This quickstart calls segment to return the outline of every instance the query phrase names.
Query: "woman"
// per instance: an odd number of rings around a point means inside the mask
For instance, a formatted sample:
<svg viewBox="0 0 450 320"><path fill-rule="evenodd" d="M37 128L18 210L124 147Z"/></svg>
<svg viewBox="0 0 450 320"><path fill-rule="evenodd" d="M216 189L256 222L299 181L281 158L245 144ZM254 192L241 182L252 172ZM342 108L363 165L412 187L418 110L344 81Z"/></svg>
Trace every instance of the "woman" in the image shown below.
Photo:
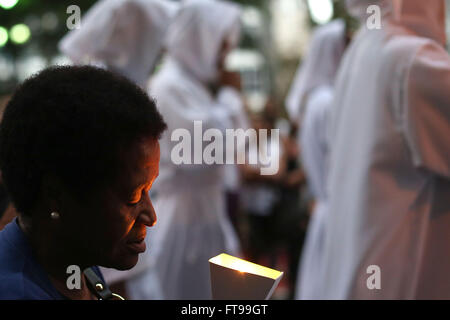
<svg viewBox="0 0 450 320"><path fill-rule="evenodd" d="M155 245L150 256L150 267L145 275L134 280L142 283L142 291L134 298L175 299L211 299L210 277L208 259L223 252L236 254L238 247L237 238L225 212L224 185L223 166L216 164L175 164L171 157L173 148L177 143L171 140L172 131L180 128L188 130L193 138L194 121L202 121L203 130L214 128L224 131L226 127L233 128L232 124L242 107L242 101L236 89L237 85L236 77L223 71L224 59L229 50L236 45L239 28L239 19L240 11L237 6L221 1L189 1L180 10L168 31L167 45L168 59L158 74L152 79L150 92L158 101L158 107L168 124L169 131L161 139L161 174L157 189L155 208L162 208L165 213L158 227L149 234L149 240Z"/></svg>
<svg viewBox="0 0 450 320"><path fill-rule="evenodd" d="M351 40L346 32L346 24L343 20L337 19L321 27L317 28L312 37L309 51L307 55L297 71L292 85L289 91L285 102L286 110L291 121L297 123L302 120L305 112L305 106L309 96L314 89L323 85L332 85L343 53L347 43ZM328 38L333 34L336 34L335 39L339 38L339 41Z"/></svg>
<svg viewBox="0 0 450 320"><path fill-rule="evenodd" d="M162 50L163 40L168 27L178 8L176 3L165 0L103 0L97 2L83 17L82 28L71 31L62 39L59 45L60 50L74 62L78 64L85 63L90 63L102 65L108 69L122 74L145 89L147 81L154 69Z"/></svg>
<svg viewBox="0 0 450 320"><path fill-rule="evenodd" d="M333 83L348 40L346 36L346 26L343 20L336 20L317 29L313 37L310 52L299 72L292 96L296 97L300 110L296 113L301 116L299 143L302 151L301 156L302 162L308 181L308 186L314 198L314 209L308 227L297 279L296 294L296 299L317 299L319 295L320 281L320 271L323 266L322 258L323 252L324 226L328 217L326 183L327 176L328 144L327 138L328 128L328 115L334 103L333 92Z"/></svg>
<svg viewBox="0 0 450 320"><path fill-rule="evenodd" d="M448 246L450 242L450 203L448 199L450 192L450 57L446 49L446 1L396 0L353 0L347 2L349 12L359 17L362 24L343 61L335 85L335 102L330 118L332 122L327 186L329 191L328 206L334 210L326 223L323 260L325 267L321 276L327 287L321 296L325 299L417 299L421 300L450 299L450 258ZM365 22L369 16L367 9L369 5L379 5L381 29L372 29Z"/></svg>
<svg viewBox="0 0 450 320"><path fill-rule="evenodd" d="M81 277L81 288L71 290L66 286L69 266L78 266L81 270L98 265L124 270L132 268L137 262L139 253L145 251L146 228L155 225L156 215L147 193L158 174L159 166L159 137L166 126L153 101L139 88L124 78L100 69L86 67L60 67L47 69L25 81L13 96L6 109L0 129L0 167L6 187L19 214L18 218L5 227L0 233L0 299L98 299L97 291L89 289L85 276ZM93 269L101 279L99 269Z"/></svg>

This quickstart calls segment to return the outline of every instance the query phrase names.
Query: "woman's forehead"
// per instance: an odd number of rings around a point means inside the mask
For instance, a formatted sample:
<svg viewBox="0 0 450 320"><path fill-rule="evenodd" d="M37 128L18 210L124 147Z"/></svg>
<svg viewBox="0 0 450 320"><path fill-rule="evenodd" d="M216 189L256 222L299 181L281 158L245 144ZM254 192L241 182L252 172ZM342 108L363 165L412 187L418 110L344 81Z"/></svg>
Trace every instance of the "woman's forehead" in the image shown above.
<svg viewBox="0 0 450 320"><path fill-rule="evenodd" d="M152 164L159 163L160 149L158 140L154 138L140 138L132 143L128 146L121 149L123 150L121 156L125 163L131 164L134 166L146 166Z"/></svg>
<svg viewBox="0 0 450 320"><path fill-rule="evenodd" d="M134 173L137 175L142 175L145 171L148 174L154 174L154 171L156 171L156 175L159 168L160 152L158 140L154 139L141 139L136 143L135 143L130 147L130 151L125 155L129 158L125 160L126 171L128 171L128 174Z"/></svg>
<svg viewBox="0 0 450 320"><path fill-rule="evenodd" d="M118 176L119 180L118 182L120 186L134 187L147 184L150 180L155 178L159 172L159 142L155 139L143 139L131 145L121 156L122 158L122 169Z"/></svg>

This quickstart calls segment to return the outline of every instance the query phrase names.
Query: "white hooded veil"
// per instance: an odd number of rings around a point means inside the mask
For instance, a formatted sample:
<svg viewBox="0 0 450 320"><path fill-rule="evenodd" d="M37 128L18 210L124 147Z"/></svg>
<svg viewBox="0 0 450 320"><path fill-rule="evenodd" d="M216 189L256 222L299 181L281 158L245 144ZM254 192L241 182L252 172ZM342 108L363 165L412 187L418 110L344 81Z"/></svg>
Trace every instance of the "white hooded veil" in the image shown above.
<svg viewBox="0 0 450 320"><path fill-rule="evenodd" d="M176 13L178 7L176 3L165 0L102 0L95 4L82 19L81 28L70 32L60 41L59 49L76 63L100 62L110 69L119 72L135 82L142 87L145 87L148 78L161 51L164 37L171 20Z"/></svg>
<svg viewBox="0 0 450 320"><path fill-rule="evenodd" d="M227 36L231 46L236 46L239 38L240 26L240 10L239 6L232 3L225 3L220 1L206 0L193 0L185 2L183 9L175 19L168 31L166 43L167 50L170 56L174 58L184 69L190 73L198 80L204 83L209 83L214 81L217 77L217 57L225 35Z"/></svg>
<svg viewBox="0 0 450 320"><path fill-rule="evenodd" d="M325 233L323 282L325 286L322 299L450 299L448 271L450 264L447 245L450 241L450 206L448 200L450 189L450 91L450 58L444 47L444 0L406 0L401 2L382 1L383 5L395 4L384 18L383 28L372 30L363 27L350 46L340 68L335 87L335 106L332 114L330 164L328 179L328 206L332 209L328 217Z"/></svg>
<svg viewBox="0 0 450 320"><path fill-rule="evenodd" d="M345 49L345 25L343 20L336 20L320 27L314 33L308 53L298 70L295 76L293 84L286 99L286 107L289 117L296 123L303 112L303 108L309 93L315 88L321 85L332 85L340 60Z"/></svg>

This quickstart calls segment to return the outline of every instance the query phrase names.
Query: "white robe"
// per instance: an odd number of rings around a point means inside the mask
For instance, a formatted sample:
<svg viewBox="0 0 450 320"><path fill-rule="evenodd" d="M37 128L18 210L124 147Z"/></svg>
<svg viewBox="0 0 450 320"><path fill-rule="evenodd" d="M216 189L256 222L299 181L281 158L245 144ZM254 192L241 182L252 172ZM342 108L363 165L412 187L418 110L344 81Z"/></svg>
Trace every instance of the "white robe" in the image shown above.
<svg viewBox="0 0 450 320"><path fill-rule="evenodd" d="M300 261L297 281L295 298L305 300L316 299L320 297L321 268L323 267L323 262L321 257L323 254L324 230L327 217L327 205L326 184L328 153L328 126L329 114L333 105L333 88L330 86L321 86L313 91L310 96L307 103L300 138L302 163L308 180L308 184L315 199L315 206L309 223Z"/></svg>
<svg viewBox="0 0 450 320"><path fill-rule="evenodd" d="M203 82L214 79L217 75L214 65L221 42L237 24L240 12L236 6L220 1L199 1L190 3L181 9L168 34L168 59L158 74L152 79L150 93L156 100L157 106L169 127L160 141L161 151L160 174L154 185L157 191L154 207L158 218L157 225L149 230L148 241L148 252L145 256L149 266L146 272L135 278L129 283L139 283L140 289L131 293L133 299L211 299L209 266L208 259L223 252L235 255L239 254L239 245L237 237L225 212L224 185L224 166L217 164L185 164L175 165L171 158L172 148L180 142L171 142L171 135L174 130L181 128L187 129L194 138L193 122L202 120L203 131L213 127L223 132L227 128L233 128L242 112L242 101L237 91L229 87L222 88L216 98L206 88ZM202 34L197 33L198 28L204 30Z"/></svg>
<svg viewBox="0 0 450 320"><path fill-rule="evenodd" d="M444 48L445 41L444 0L407 0L392 13L386 12L381 30L362 29L347 52L336 81L331 134L330 163L328 181L328 206L332 211L327 220L324 250L323 299L450 299L450 256L448 246L450 242L450 147L450 59ZM366 272L370 266L379 266L381 273L381 289L369 289L373 273Z"/></svg>
<svg viewBox="0 0 450 320"><path fill-rule="evenodd" d="M308 181L308 185L316 201L316 206L309 223L300 261L296 289L296 299L313 299L317 296L320 271L322 264L320 260L324 226L326 217L326 196L325 187L327 154L327 116L333 101L332 91L336 73L346 46L345 27L344 21L336 20L328 24L320 27L315 31L311 41L311 47L308 55L299 68L287 100L287 106L291 116L300 122L299 138L302 161Z"/></svg>

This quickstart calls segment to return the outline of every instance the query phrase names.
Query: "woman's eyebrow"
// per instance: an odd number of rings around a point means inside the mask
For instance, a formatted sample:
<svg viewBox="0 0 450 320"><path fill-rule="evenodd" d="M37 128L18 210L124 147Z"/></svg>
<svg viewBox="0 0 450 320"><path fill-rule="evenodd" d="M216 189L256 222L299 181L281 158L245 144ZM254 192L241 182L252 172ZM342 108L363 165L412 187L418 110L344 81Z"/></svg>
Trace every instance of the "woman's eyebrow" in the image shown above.
<svg viewBox="0 0 450 320"><path fill-rule="evenodd" d="M147 182L142 179L139 179L138 182L132 182L126 185L125 189L127 192L128 193L132 193L136 191L138 189L144 186Z"/></svg>
<svg viewBox="0 0 450 320"><path fill-rule="evenodd" d="M144 174L140 174L135 176L138 182L132 185L130 188L132 188L132 192L140 188L145 187L152 184L152 183L159 175L159 170L155 173L152 169L152 172Z"/></svg>
<svg viewBox="0 0 450 320"><path fill-rule="evenodd" d="M153 177L155 176L147 176L144 178L142 178L142 182L141 182L135 186L134 190L141 188L144 188L150 185L151 185L155 178Z"/></svg>
<svg viewBox="0 0 450 320"><path fill-rule="evenodd" d="M134 191L141 188L145 187L148 183L147 181L143 182L142 182L134 186L133 191Z"/></svg>

